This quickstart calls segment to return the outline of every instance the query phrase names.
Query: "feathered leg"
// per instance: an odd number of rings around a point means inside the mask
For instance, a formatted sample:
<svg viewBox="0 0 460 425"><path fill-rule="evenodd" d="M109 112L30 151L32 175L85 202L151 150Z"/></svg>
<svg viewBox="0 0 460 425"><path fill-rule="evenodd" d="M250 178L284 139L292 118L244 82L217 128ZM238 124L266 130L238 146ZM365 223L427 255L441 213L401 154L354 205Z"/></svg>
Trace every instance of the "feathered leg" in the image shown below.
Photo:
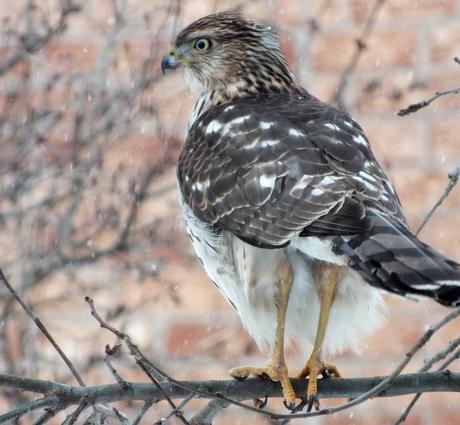
<svg viewBox="0 0 460 425"><path fill-rule="evenodd" d="M276 332L273 356L269 364L266 368L247 367L239 367L231 369L229 373L233 378L241 380L247 378L249 375L267 377L276 382L280 382L282 387L284 402L287 408L291 410L295 409L295 394L288 373L288 369L285 362L284 351L285 322L289 296L292 287L293 275L290 265L286 265L279 283L277 298L277 317Z"/></svg>
<svg viewBox="0 0 460 425"><path fill-rule="evenodd" d="M343 267L324 262L318 262L315 266L315 272L319 286L320 312L314 346L310 357L302 371L300 372L299 377L309 377L307 390L308 402L308 411L314 406L319 409L319 403L316 397L317 391L317 379L318 375L326 373L339 378L340 374L334 365L323 362L321 356L321 349L326 332L330 311L335 298L337 282L341 279Z"/></svg>

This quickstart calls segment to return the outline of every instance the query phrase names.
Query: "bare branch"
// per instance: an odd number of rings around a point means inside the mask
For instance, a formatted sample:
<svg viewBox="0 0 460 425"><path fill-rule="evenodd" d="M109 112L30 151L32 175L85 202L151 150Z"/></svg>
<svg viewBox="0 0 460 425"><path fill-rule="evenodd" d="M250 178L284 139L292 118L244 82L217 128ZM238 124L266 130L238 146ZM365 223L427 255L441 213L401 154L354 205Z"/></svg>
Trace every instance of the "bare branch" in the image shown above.
<svg viewBox="0 0 460 425"><path fill-rule="evenodd" d="M346 68L342 73L338 87L332 100L338 107L344 110L346 110L345 93L351 78L357 67L360 58L363 52L367 47L367 42L372 32L377 21L378 15L381 9L384 4L385 0L376 0L360 35L356 41L355 45L355 49Z"/></svg>
<svg viewBox="0 0 460 425"><path fill-rule="evenodd" d="M93 300L87 296L85 300L88 304L90 308L91 314L99 323L101 327L108 330L125 342L136 363L144 372L162 394L164 399L167 401L170 406L175 412L175 416L185 424L190 425L176 405L164 390L157 377L159 376L164 377L168 377L151 363L141 352L136 345L132 343L131 338L126 333L122 332L105 322L98 313L95 308Z"/></svg>
<svg viewBox="0 0 460 425"><path fill-rule="evenodd" d="M0 424L14 421L21 417L34 411L39 409L48 408L52 408L58 405L59 399L56 395L52 394L25 404L7 413L0 416ZM2 385L2 376L0 373L0 385ZM34 387L34 385L31 381L29 386Z"/></svg>
<svg viewBox="0 0 460 425"><path fill-rule="evenodd" d="M460 345L460 338L457 338L449 343L448 347L438 353L429 360L418 372L423 372L427 371L436 363L443 359ZM420 397L421 397L422 393L417 393L414 397L403 412L400 417L395 423L395 425L399 425L404 422ZM457 350L454 354L443 363L437 370L442 371L446 369L452 362L460 356L460 350Z"/></svg>
<svg viewBox="0 0 460 425"><path fill-rule="evenodd" d="M408 115L428 106L434 101L439 98L447 95L456 94L460 94L460 87L444 91L440 91L436 92L433 96L428 99L424 100L414 104L412 104L405 108L398 111L397 115L402 117Z"/></svg>
<svg viewBox="0 0 460 425"><path fill-rule="evenodd" d="M45 336L63 360L77 381L81 386L85 386L85 382L75 368L73 364L67 356L56 342L42 322L29 308L10 284L4 275L2 270L0 268L0 280L13 296L19 304L35 324L38 328Z"/></svg>
<svg viewBox="0 0 460 425"><path fill-rule="evenodd" d="M147 383L129 382L132 391L127 391L117 384L81 387L62 384L56 382L17 377L5 374L0 374L0 386L6 386L44 394L51 391L53 394L37 400L33 410L58 405L66 406L80 404L83 398L89 403L110 403L123 400L154 401L166 400L163 392L169 397L176 399L183 399L190 396L190 391L196 392L202 398L214 399L224 401L228 398L243 400L251 400L255 398L272 397L282 397L282 392L279 385L268 380L256 378L251 378L241 382L233 380L213 381L180 381L182 388L175 383L162 383L163 391L160 391L154 384ZM460 373L441 371L443 372L429 372L400 375L383 391L374 396L378 397L390 397L411 394L418 392L460 392ZM368 377L366 378L328 379L319 381L319 395L320 399L335 398L354 398L368 392L373 388L385 381L388 377ZM306 381L303 379L292 379L293 387L299 397L304 396ZM269 416L280 419L294 418L306 415L279 415L268 412ZM0 424L5 423L15 416L9 413L0 417ZM316 415L323 415L329 413L329 409L325 409L319 412L311 412ZM26 407L21 407L21 416L30 411ZM268 413L263 411L259 413Z"/></svg>
<svg viewBox="0 0 460 425"><path fill-rule="evenodd" d="M193 417L190 421L191 425L212 425L213 420L217 414L230 405L230 403L223 400L216 399L212 400Z"/></svg>
<svg viewBox="0 0 460 425"><path fill-rule="evenodd" d="M28 54L38 51L51 41L55 37L62 33L66 28L67 17L72 14L80 11L82 8L71 0L63 2L63 4L58 22L54 27L48 28L47 32L43 35L36 35L24 38L18 49L2 62L0 64L0 77L7 72L17 64L23 60Z"/></svg>
<svg viewBox="0 0 460 425"><path fill-rule="evenodd" d="M104 361L106 364L109 370L114 377L118 384L122 386L125 390L129 390L129 385L119 374L112 364L109 357L110 356L114 354L114 349L118 350L119 346L120 345L116 345L114 348L110 348L107 344L105 351L106 351L106 356L104 357Z"/></svg>
<svg viewBox="0 0 460 425"><path fill-rule="evenodd" d="M437 209L444 201L449 195L452 190L458 182L460 175L460 166L459 166L448 174L448 178L449 180L447 185L443 193L430 210L425 217L414 235L418 235L427 223L431 218Z"/></svg>
<svg viewBox="0 0 460 425"><path fill-rule="evenodd" d="M153 402L151 401L145 401L145 402L132 423L132 425L139 425L141 421L147 412L151 407L153 404Z"/></svg>
<svg viewBox="0 0 460 425"><path fill-rule="evenodd" d="M81 414L89 405L88 401L87 401L86 397L83 397L80 401L77 408L69 415L68 415L63 423L63 425L71 425L75 424L75 423Z"/></svg>
<svg viewBox="0 0 460 425"><path fill-rule="evenodd" d="M405 116L415 112L430 105L434 101L439 98L447 95L460 94L460 87L449 89L450 90L440 91L436 92L433 96L425 100L412 104L405 108L399 110L396 114L399 116ZM460 60L458 57L454 57L454 62L460 64Z"/></svg>

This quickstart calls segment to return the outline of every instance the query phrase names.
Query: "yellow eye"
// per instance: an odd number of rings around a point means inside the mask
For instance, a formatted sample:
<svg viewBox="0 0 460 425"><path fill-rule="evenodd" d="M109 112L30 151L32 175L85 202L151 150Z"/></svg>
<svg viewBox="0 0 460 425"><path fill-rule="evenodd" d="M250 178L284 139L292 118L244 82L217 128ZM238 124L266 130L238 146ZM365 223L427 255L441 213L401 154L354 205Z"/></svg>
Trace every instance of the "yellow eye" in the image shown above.
<svg viewBox="0 0 460 425"><path fill-rule="evenodd" d="M193 45L194 48L199 51L203 51L202 52L207 50L210 48L211 44L210 40L205 38L201 38L201 39L196 40Z"/></svg>

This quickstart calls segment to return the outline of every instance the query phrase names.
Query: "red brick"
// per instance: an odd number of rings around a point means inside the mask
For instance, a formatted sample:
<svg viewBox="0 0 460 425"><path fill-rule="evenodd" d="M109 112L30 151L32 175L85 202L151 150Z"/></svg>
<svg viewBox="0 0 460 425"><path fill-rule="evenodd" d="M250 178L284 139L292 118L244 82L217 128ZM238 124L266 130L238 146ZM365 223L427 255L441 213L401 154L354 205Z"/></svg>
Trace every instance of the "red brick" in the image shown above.
<svg viewBox="0 0 460 425"><path fill-rule="evenodd" d="M318 73L314 72L310 80L303 85L314 94L318 98L325 102L331 102L337 90L338 85L339 81L339 74L334 72L335 73Z"/></svg>
<svg viewBox="0 0 460 425"><path fill-rule="evenodd" d="M391 402L381 399L373 401L373 408L371 413L360 406L346 410L337 414L325 416L322 420L321 425L368 425L372 424L385 425L394 425L398 416L397 414L391 415L384 406ZM428 425L417 413L409 417L404 423L404 425ZM372 422L369 422L369 416L372 415ZM378 406L380 402L382 406Z"/></svg>
<svg viewBox="0 0 460 425"><path fill-rule="evenodd" d="M443 162L445 161L449 163L456 164L460 164L460 122L458 116L454 116L445 118L441 117L432 120L431 133L431 148L435 158L439 161Z"/></svg>
<svg viewBox="0 0 460 425"><path fill-rule="evenodd" d="M374 31L367 42L367 47L364 51L359 63L360 68L380 68L385 69L389 67L400 67L407 66L412 67L414 63L416 39L415 31L407 29L395 31Z"/></svg>
<svg viewBox="0 0 460 425"><path fill-rule="evenodd" d="M408 92L408 88L411 82L412 75L407 72L400 72L396 71L391 73L391 77L385 74L381 77L371 76L368 75L364 77L358 73L356 77L356 93L357 91L356 109L363 114L372 114L376 115L391 114L406 106L409 102L407 98Z"/></svg>
<svg viewBox="0 0 460 425"><path fill-rule="evenodd" d="M170 326L167 339L167 348L170 353L175 356L184 356L198 354L197 349L200 342L206 337L217 331L217 329L210 325L199 324L195 323L178 323Z"/></svg>
<svg viewBox="0 0 460 425"><path fill-rule="evenodd" d="M434 204L443 192L447 181L445 173L441 171L431 171L420 168L408 168L400 169L398 168L391 171L391 175L397 191L400 196L404 210L409 214L422 218ZM446 199L446 207L455 207L458 202L457 195L453 193L451 199Z"/></svg>
<svg viewBox="0 0 460 425"><path fill-rule="evenodd" d="M355 44L354 38L349 33L329 33L316 39L312 47L312 61L313 67L317 70L326 70L339 72L347 65L353 52Z"/></svg>
<svg viewBox="0 0 460 425"><path fill-rule="evenodd" d="M46 46L44 50L46 58L49 64L55 67L61 71L89 70L93 67L100 53L100 47L92 42L72 42L68 41L64 43L54 41Z"/></svg>
<svg viewBox="0 0 460 425"><path fill-rule="evenodd" d="M322 28L330 23L334 23L340 20L343 21L344 17L343 10L345 6L343 1L337 0L331 0L326 2L319 0L310 1L306 3L302 1L295 1L275 0L273 3L273 8L277 13L276 18L281 24L290 26L295 25L300 25L305 26L310 18L316 18L321 31Z"/></svg>
<svg viewBox="0 0 460 425"><path fill-rule="evenodd" d="M460 218L458 215L459 208L457 208L456 213L447 215L442 213L442 210L434 215L428 223L421 234L421 238L444 254L459 262L460 262Z"/></svg>
<svg viewBox="0 0 460 425"><path fill-rule="evenodd" d="M450 24L448 24L437 26L430 32L431 46L431 59L436 62L448 63L452 61L454 57L459 55L458 48L460 44L460 27L457 21Z"/></svg>
<svg viewBox="0 0 460 425"><path fill-rule="evenodd" d="M390 31L380 31L373 33L369 40L367 40L367 45L359 61L358 70L367 69L413 66L414 61L416 37L415 32L407 29L396 32ZM316 69L321 70L332 70L339 71L344 69L350 61L351 56L355 49L357 33L353 34L343 32L341 33L327 34L320 38L314 43L313 52L313 64ZM387 48L390 46L397 46L397 48Z"/></svg>
<svg viewBox="0 0 460 425"><path fill-rule="evenodd" d="M444 396L444 400L442 401L442 405L448 405L449 407L445 409L439 408L439 405L433 406L432 413L432 424L453 425L458 425L460 415L460 411L457 406L458 406L458 395L448 394ZM442 397L444 395L439 395Z"/></svg>
<svg viewBox="0 0 460 425"><path fill-rule="evenodd" d="M393 21L397 18L404 19L410 18L415 19L419 22L423 19L430 20L435 17L446 16L450 16L456 9L455 0L418 0L416 4L411 0L394 0L384 2L383 8L379 12L379 21ZM372 1L360 0L350 0L350 6L354 20L361 23L367 19L374 4Z"/></svg>
<svg viewBox="0 0 460 425"><path fill-rule="evenodd" d="M367 119L359 122L369 137L371 146L377 158L384 168L389 171L389 177L391 178L393 167L405 164L411 164L418 163L427 157L426 147L424 146L422 134L424 129L416 119L407 119L403 120L396 116L392 117L372 120Z"/></svg>

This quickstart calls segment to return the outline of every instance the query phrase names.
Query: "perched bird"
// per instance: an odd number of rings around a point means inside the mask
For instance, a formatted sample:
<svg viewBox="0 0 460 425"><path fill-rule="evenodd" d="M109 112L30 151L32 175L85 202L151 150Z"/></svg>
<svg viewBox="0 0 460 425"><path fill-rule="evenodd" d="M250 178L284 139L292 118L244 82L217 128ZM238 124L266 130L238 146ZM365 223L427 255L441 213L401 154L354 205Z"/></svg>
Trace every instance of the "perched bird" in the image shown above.
<svg viewBox="0 0 460 425"><path fill-rule="evenodd" d="M286 405L294 409L295 398L284 356L285 340L296 340L303 346L313 342L313 351L299 376L309 377L307 391L310 410L316 402L317 376L325 373L340 376L335 366L323 362L323 353L335 353L348 347L356 350L362 337L375 329L382 320L382 289L404 296L419 295L430 297L445 305L460 305L460 266L417 239L409 230L396 192L374 157L363 129L345 112L322 102L298 85L281 48L279 36L271 27L247 20L236 12L223 12L201 18L182 30L161 64L162 70L182 68L188 85L198 98L192 112L177 172L184 217L192 243L208 275L240 315L242 322L261 349L272 349L272 359L266 368L236 367L229 372L235 378L263 375L281 383Z"/></svg>

